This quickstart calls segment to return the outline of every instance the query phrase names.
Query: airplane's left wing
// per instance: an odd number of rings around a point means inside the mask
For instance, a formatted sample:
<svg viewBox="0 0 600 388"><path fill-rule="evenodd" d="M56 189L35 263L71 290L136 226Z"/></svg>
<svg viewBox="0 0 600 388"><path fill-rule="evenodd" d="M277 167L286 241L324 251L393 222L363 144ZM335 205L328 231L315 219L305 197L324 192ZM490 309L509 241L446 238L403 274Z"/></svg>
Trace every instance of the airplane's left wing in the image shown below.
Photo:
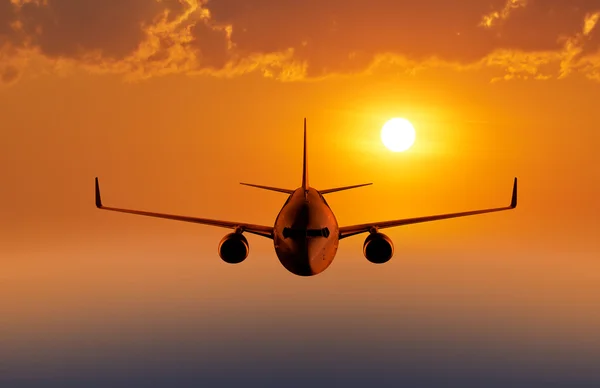
<svg viewBox="0 0 600 388"><path fill-rule="evenodd" d="M373 229L379 229L392 227L419 223L438 220L460 217L488 213L509 210L516 208L517 204L517 178L515 178L513 188L511 202L509 206L505 207L494 208L455 213L421 217L379 222L375 222L357 225L341 227L339 229L339 238L341 239L355 235L371 231Z"/></svg>
<svg viewBox="0 0 600 388"><path fill-rule="evenodd" d="M241 228L242 231L258 235L273 239L273 227L237 222L201 218L185 216L165 214L150 212L136 210L124 209L103 206L101 199L98 179L96 176L95 181L95 199L96 207L100 209L139 215L161 218L181 221L208 225L233 229Z"/></svg>

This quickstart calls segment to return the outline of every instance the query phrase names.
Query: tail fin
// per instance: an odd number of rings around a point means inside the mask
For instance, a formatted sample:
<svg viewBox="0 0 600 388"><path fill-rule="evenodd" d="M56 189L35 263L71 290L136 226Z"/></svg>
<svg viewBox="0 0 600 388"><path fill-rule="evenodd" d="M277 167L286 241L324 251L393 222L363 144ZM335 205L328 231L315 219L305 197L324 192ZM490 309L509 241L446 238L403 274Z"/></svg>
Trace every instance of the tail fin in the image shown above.
<svg viewBox="0 0 600 388"><path fill-rule="evenodd" d="M302 186L304 190L304 191L308 191L309 185L308 179L307 158L307 147L306 122L306 118L304 118L304 138L303 159L303 167Z"/></svg>

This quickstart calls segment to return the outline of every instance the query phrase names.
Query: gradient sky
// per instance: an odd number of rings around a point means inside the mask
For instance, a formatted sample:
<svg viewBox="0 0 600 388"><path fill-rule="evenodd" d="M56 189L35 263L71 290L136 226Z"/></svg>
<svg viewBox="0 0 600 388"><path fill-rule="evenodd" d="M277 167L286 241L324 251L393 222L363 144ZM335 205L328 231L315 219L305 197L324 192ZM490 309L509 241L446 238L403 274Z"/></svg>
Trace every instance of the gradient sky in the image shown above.
<svg viewBox="0 0 600 388"><path fill-rule="evenodd" d="M368 2L349 0L0 0L0 385L8 387L119 387L280 386L501 387L600 387L600 130L600 2L596 0L372 0ZM375 185L327 197L341 225L508 205L513 176L519 177L519 208L515 211L388 229L395 244L395 257L384 266L371 265L362 255L363 235L343 240L332 267L318 277L300 278L289 273L278 263L270 240L249 235L250 257L239 266L226 265L217 256L217 245L226 229L99 211L93 205L93 177L99 176L106 205L271 225L286 197L238 185L239 181L293 188L301 183L302 118L308 118L310 182L316 189L369 182ZM406 117L416 126L417 140L412 150L398 154L385 150L379 137L382 124L391 117Z"/></svg>

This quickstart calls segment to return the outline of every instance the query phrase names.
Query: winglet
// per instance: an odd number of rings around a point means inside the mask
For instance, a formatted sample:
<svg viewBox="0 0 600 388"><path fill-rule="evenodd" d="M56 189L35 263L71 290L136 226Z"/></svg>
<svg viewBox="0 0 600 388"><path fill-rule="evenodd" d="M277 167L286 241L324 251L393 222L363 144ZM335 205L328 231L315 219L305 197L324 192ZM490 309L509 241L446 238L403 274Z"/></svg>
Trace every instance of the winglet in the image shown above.
<svg viewBox="0 0 600 388"><path fill-rule="evenodd" d="M304 118L304 137L303 158L303 167L302 186L305 192L308 191L309 186L308 179L307 158L307 141L306 118Z"/></svg>
<svg viewBox="0 0 600 388"><path fill-rule="evenodd" d="M517 179L515 176L514 181L512 196L511 203L510 207L513 209L517 207Z"/></svg>
<svg viewBox="0 0 600 388"><path fill-rule="evenodd" d="M102 203L100 193L100 191L98 179L96 176L95 181L95 203L97 208L102 208Z"/></svg>

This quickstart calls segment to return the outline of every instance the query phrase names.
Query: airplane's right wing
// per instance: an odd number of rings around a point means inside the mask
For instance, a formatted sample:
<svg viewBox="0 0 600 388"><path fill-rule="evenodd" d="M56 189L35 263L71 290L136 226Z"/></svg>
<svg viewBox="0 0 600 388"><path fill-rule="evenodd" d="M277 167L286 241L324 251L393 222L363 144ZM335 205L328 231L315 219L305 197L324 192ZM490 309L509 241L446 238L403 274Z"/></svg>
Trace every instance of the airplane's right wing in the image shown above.
<svg viewBox="0 0 600 388"><path fill-rule="evenodd" d="M98 178L95 178L95 199L96 207L100 209L125 213L147 216L174 220L209 225L226 228L234 229L241 228L242 231L273 239L273 227L237 222L201 218L185 216L157 213L135 210L107 207L103 206L101 199Z"/></svg>
<svg viewBox="0 0 600 388"><path fill-rule="evenodd" d="M517 178L515 178L513 188L511 202L509 206L505 207L494 208L463 212L438 215L413 218L369 223L364 224L340 227L339 232L340 233L339 238L341 239L362 233L369 232L374 228L379 229L405 225L452 218L474 215L501 211L514 209L517 205Z"/></svg>

